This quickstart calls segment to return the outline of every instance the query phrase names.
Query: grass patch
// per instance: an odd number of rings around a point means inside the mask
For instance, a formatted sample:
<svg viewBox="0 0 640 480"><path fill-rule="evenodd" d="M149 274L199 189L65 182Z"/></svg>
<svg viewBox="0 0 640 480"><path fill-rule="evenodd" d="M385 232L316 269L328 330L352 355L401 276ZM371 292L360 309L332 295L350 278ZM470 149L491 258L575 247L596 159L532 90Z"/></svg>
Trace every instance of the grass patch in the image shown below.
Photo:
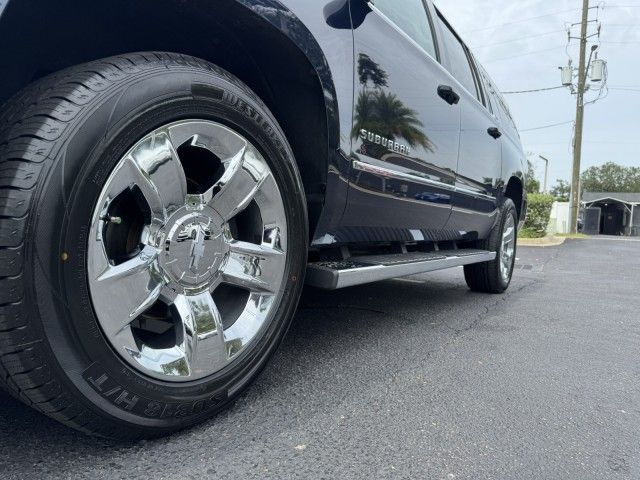
<svg viewBox="0 0 640 480"><path fill-rule="evenodd" d="M577 234L556 234L555 236L563 238L576 239L587 239L591 237L585 234L579 233Z"/></svg>
<svg viewBox="0 0 640 480"><path fill-rule="evenodd" d="M519 238L543 238L547 235L545 231L541 231L531 228L524 227L518 234Z"/></svg>

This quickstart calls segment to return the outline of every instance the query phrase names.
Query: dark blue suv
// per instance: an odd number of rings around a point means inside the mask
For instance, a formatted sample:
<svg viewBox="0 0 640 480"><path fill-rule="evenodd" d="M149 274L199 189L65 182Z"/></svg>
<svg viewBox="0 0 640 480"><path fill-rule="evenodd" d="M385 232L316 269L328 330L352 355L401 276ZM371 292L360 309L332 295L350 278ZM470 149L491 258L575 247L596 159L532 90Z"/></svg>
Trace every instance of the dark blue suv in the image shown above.
<svg viewBox="0 0 640 480"><path fill-rule="evenodd" d="M524 158L519 136L503 97L457 33L429 0L96 0L92 1L0 0L0 224L0 385L17 397L61 422L92 434L124 439L156 436L200 422L224 408L256 378L285 335L305 283L315 288L334 289L461 265L471 290L498 294L507 289L513 272L517 233L526 213Z"/></svg>

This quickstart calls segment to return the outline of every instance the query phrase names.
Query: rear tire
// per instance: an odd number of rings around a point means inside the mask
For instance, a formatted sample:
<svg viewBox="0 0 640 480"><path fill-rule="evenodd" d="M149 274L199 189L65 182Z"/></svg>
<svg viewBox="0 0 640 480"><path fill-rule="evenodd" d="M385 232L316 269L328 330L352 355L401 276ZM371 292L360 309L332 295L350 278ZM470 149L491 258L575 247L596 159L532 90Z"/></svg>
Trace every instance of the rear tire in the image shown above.
<svg viewBox="0 0 640 480"><path fill-rule="evenodd" d="M0 111L0 382L11 394L49 416L86 433L120 439L154 437L201 422L225 408L256 378L276 349L288 329L300 295L307 258L307 216L302 183L291 148L272 114L251 90L232 75L205 61L177 54L141 53L114 57L77 66L42 79L14 96ZM247 296L238 293L232 311L253 308L251 314L266 312L262 325L246 343L244 338L219 350L229 361L216 370L191 370L187 363L153 364L147 369L135 364L151 335L157 352L189 343L184 335L199 343L216 336L227 342L223 315L214 305L205 334L200 335L199 306L213 304L209 298L178 315L183 324L164 316L161 330L155 318L136 323L136 332L145 331L123 351L107 332L96 293L104 292L101 287L91 289L89 244L96 239L89 235L100 195L117 165L139 141L165 126L188 123L193 119L237 135L229 141L248 140L251 154L241 154L238 169L245 177L264 174L257 192L272 179L270 193L251 194L274 197L278 193L283 229L267 228L258 198L226 196L221 211L234 199L240 202L223 219L224 232L212 234L205 219L177 225L173 242L191 242L191 250L175 243L175 252L189 252L191 276L186 288L181 282L185 274L161 275L163 296L198 286L201 297L218 287L200 282L212 274L201 266L205 259L229 266L232 262L199 250L215 235L215 245L249 243L255 246L234 258L234 272L224 271L224 281L247 280ZM198 190L201 170L192 166L186 182L168 178L163 159L146 157L149 178L158 172L168 186L188 193L184 209L207 197ZM157 225L140 213L138 230L131 230L113 247L114 255L131 258ZM282 271L274 276L273 294L253 296L254 279L262 280L270 261L260 250L267 240L285 256L275 262ZM212 177L211 193L218 199L234 178L211 169L203 174ZM99 234L106 245L107 223L115 223L114 232L127 222L118 217L99 217ZM111 301L115 311L130 297L127 288L119 287ZM197 148L211 140L201 133L179 147ZM227 164L219 154L217 169L231 170L236 155ZM157 233L157 252L164 252L165 239ZM241 221L234 216L251 208L255 211ZM164 261L174 270L181 265L172 258ZM168 216L173 205L165 204L159 214ZM256 268L243 270L239 258ZM153 136L148 144L155 148L159 144ZM136 190L133 179L126 192ZM131 212L132 204L121 212Z"/></svg>
<svg viewBox="0 0 640 480"><path fill-rule="evenodd" d="M496 258L492 261L468 265L464 267L464 274L467 285L472 291L497 294L502 293L509 287L512 277L516 254L517 234L517 213L513 200L506 198L500 211L500 215L495 225L487 239L476 242L475 248L496 252Z"/></svg>

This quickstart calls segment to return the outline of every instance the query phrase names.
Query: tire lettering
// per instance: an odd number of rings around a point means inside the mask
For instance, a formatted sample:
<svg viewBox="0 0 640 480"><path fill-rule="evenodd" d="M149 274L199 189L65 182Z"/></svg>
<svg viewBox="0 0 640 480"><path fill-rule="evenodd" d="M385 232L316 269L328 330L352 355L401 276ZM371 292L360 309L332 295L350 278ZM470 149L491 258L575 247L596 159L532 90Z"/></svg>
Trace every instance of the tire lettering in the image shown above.
<svg viewBox="0 0 640 480"><path fill-rule="evenodd" d="M176 418L180 418L185 417L193 413L194 403L190 403L186 404L178 404L174 416Z"/></svg>
<svg viewBox="0 0 640 480"><path fill-rule="evenodd" d="M159 403L155 401L150 401L152 402L149 402L143 413L145 416L153 418L158 417L160 413L162 410L162 405Z"/></svg>
<svg viewBox="0 0 640 480"><path fill-rule="evenodd" d="M119 406L123 406L124 410L131 411L135 407L138 402L139 397L132 394L129 398L130 393L123 389L119 396L116 398L114 403Z"/></svg>
<svg viewBox="0 0 640 480"><path fill-rule="evenodd" d="M120 409L149 418L183 418L217 408L227 400L228 396L227 391L216 393L205 399L201 398L196 400L182 403L166 403L152 400L131 392L120 385L101 369L98 364L94 363L83 373L83 377L92 388L103 398L107 400Z"/></svg>
<svg viewBox="0 0 640 480"><path fill-rule="evenodd" d="M102 374L97 380L93 378L90 375L87 379L87 381L94 386L94 387L98 392L102 392L102 388L101 385L105 383L108 379L107 375L106 374Z"/></svg>
<svg viewBox="0 0 640 480"><path fill-rule="evenodd" d="M174 417L174 411L175 405L173 404L165 404L161 414L159 418L170 418Z"/></svg>

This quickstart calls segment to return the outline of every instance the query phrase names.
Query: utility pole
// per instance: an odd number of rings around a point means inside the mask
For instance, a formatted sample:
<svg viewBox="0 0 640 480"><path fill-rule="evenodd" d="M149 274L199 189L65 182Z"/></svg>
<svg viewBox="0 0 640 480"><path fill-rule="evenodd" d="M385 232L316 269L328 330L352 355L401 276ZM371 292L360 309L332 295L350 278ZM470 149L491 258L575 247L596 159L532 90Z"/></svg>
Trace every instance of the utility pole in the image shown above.
<svg viewBox="0 0 640 480"><path fill-rule="evenodd" d="M580 184L582 141L583 134L584 112L584 97L586 85L587 73L586 64L587 34L589 14L589 0L583 0L583 4L580 41L580 53L578 77L577 99L573 163L571 188L570 221L570 234L576 234L578 229L578 219L580 199Z"/></svg>
<svg viewBox="0 0 640 480"><path fill-rule="evenodd" d="M548 193L548 176L549 160L543 156L539 154L539 158L544 161L545 161L545 171L544 178L543 193Z"/></svg>

